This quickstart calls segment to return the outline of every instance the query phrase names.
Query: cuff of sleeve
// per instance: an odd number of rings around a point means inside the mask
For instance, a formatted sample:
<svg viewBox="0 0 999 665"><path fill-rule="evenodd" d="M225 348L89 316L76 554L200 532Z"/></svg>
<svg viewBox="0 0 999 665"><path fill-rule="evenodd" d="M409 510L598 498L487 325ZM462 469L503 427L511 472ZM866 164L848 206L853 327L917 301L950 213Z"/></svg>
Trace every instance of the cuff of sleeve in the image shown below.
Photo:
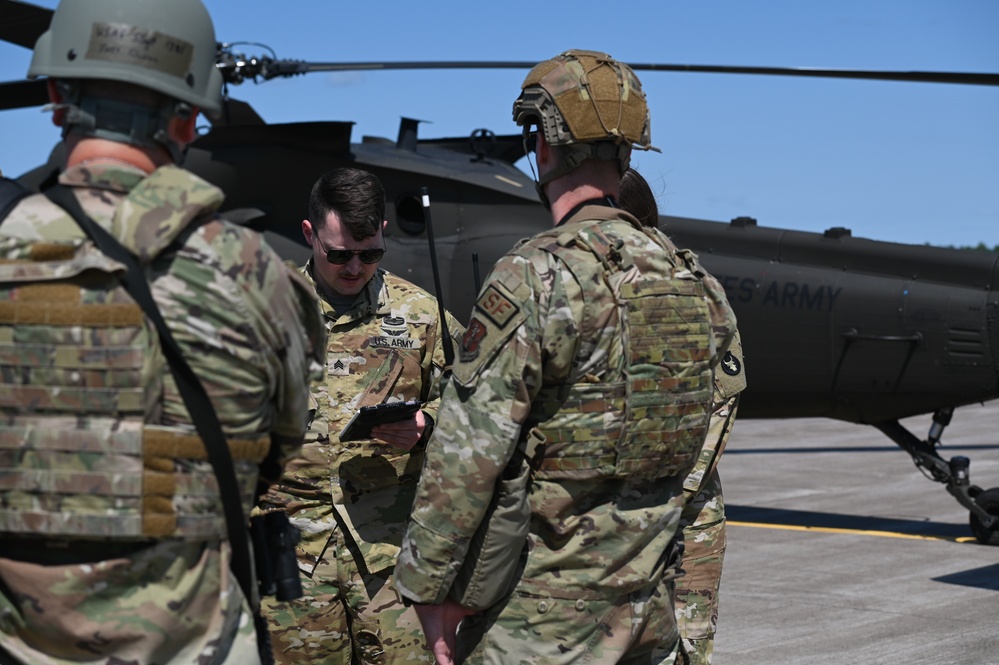
<svg viewBox="0 0 999 665"><path fill-rule="evenodd" d="M395 568L396 586L408 605L423 604L439 604L444 602L458 568L458 563L454 559L454 554L458 546L454 540L432 531L411 518Z"/></svg>
<svg viewBox="0 0 999 665"><path fill-rule="evenodd" d="M435 420L433 415L424 410L425 426L424 430L418 443L421 445L429 441L435 427Z"/></svg>

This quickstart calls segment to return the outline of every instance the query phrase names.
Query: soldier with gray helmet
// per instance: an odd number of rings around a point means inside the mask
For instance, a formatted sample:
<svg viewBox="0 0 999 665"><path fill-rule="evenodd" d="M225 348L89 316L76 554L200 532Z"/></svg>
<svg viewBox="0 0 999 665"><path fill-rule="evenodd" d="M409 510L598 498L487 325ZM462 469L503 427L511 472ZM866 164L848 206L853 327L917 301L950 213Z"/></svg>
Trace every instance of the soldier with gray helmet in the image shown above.
<svg viewBox="0 0 999 665"><path fill-rule="evenodd" d="M681 255L616 204L619 187L633 148L651 149L648 107L638 79L628 66L601 52L572 50L539 64L528 75L513 109L515 122L524 128L525 146L536 155L539 192L555 226L521 243L496 264L479 293L431 441L396 571L401 595L415 605L438 663L566 663L589 659L595 662L675 663L680 655L672 598L681 549L676 538L684 499L683 484L704 443L711 411L714 369L734 335L734 317L723 295L711 287L694 257ZM471 585L493 585L499 600L484 609L467 605L464 570L470 547L478 559L494 558L503 550L521 553L510 579L472 579ZM505 505L505 484L523 465L528 466L526 529L507 529L509 543L479 538L480 524L492 528L497 506Z"/></svg>
<svg viewBox="0 0 999 665"><path fill-rule="evenodd" d="M221 86L212 21L200 0L62 0L36 46L28 77L47 77L54 123L62 128L67 161L35 194L23 195L0 222L0 477L0 661L20 663L259 663L270 654L260 648L251 609L259 602L252 574L235 576L229 561L251 561L250 552L229 543L226 533L240 533L257 493L280 476L285 461L299 450L306 428L310 380L318 378L325 335L314 293L255 232L228 223L216 215L224 193L176 165L193 138L197 114L221 111ZM206 435L204 414L218 421L217 438ZM215 470L219 454L232 465L228 475ZM205 397L197 410L191 398L192 385Z"/></svg>

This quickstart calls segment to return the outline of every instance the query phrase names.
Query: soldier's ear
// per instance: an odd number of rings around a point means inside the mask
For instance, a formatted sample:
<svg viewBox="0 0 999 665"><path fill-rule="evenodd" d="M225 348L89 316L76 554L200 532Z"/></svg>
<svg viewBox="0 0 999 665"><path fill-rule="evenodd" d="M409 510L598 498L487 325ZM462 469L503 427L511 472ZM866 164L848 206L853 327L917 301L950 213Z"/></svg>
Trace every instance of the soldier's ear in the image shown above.
<svg viewBox="0 0 999 665"><path fill-rule="evenodd" d="M50 102L56 106L53 112L52 119L53 124L59 127L63 126L66 110L57 106L63 103L63 96L59 91L57 86L55 80L50 78L46 81L48 94Z"/></svg>
<svg viewBox="0 0 999 665"><path fill-rule="evenodd" d="M312 247L313 241L314 227L308 219L303 219L301 226L302 232L307 244Z"/></svg>
<svg viewBox="0 0 999 665"><path fill-rule="evenodd" d="M547 164L549 161L551 152L551 148L544 136L543 132L538 131L535 153L536 162L540 166L542 163Z"/></svg>
<svg viewBox="0 0 999 665"><path fill-rule="evenodd" d="M176 115L170 119L168 127L168 132L172 140L180 145L185 146L193 142L196 136L196 126L199 110L195 107L190 114L182 116Z"/></svg>

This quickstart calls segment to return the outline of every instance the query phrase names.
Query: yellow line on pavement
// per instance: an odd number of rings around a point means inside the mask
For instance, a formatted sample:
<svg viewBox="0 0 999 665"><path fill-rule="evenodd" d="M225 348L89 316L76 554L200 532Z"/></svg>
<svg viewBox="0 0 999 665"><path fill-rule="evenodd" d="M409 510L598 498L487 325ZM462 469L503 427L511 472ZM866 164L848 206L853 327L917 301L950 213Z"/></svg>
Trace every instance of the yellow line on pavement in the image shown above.
<svg viewBox="0 0 999 665"><path fill-rule="evenodd" d="M953 538L949 537L929 536L883 531L808 526L772 524L735 521L727 521L728 525L733 526L798 531L847 534L873 536L906 539L955 542L964 543L977 541L973 536Z"/></svg>

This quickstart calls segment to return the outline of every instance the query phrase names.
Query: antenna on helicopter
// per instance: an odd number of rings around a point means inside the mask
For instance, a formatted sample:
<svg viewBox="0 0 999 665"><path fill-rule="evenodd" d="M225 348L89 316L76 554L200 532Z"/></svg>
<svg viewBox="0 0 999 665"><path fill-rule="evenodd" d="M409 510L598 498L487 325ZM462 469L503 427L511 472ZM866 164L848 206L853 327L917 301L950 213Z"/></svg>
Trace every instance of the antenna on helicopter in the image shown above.
<svg viewBox="0 0 999 665"><path fill-rule="evenodd" d="M481 282L479 268L479 257L477 252L472 252L472 258L475 292L477 295L481 287Z"/></svg>

